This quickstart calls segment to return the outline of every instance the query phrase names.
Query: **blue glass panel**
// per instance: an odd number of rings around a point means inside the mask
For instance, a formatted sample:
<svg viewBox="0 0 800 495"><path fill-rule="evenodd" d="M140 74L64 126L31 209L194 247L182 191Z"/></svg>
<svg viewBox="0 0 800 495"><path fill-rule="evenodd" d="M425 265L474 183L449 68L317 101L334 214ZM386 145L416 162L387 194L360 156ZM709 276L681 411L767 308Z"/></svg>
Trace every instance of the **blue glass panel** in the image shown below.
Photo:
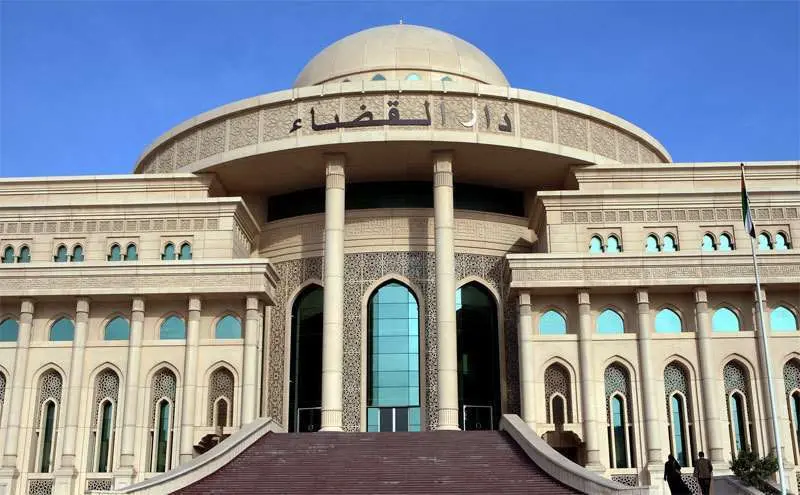
<svg viewBox="0 0 800 495"><path fill-rule="evenodd" d="M119 245L115 244L111 247L110 253L108 259L110 261L119 261L122 259L121 256L121 249Z"/></svg>
<svg viewBox="0 0 800 495"><path fill-rule="evenodd" d="M80 245L76 245L73 249L72 260L74 262L80 262L84 261L83 249Z"/></svg>
<svg viewBox="0 0 800 495"><path fill-rule="evenodd" d="M67 262L68 260L68 252L66 247L62 245L58 247L56 254L54 257L54 261L57 262Z"/></svg>
<svg viewBox="0 0 800 495"><path fill-rule="evenodd" d="M565 318L561 314L553 310L551 310L544 313L541 317L539 323L539 333L542 335L561 335L566 334L567 327Z"/></svg>
<svg viewBox="0 0 800 495"><path fill-rule="evenodd" d="M15 259L14 247L9 246L5 248L2 263L14 263Z"/></svg>
<svg viewBox="0 0 800 495"><path fill-rule="evenodd" d="M733 311L727 308L720 308L714 312L712 319L712 330L716 332L738 332L740 329L738 317L736 315Z"/></svg>
<svg viewBox="0 0 800 495"><path fill-rule="evenodd" d="M623 410L623 404L620 396L615 396L611 398L611 409L613 436L613 444L616 461L615 468L628 468L627 457L627 450L625 440L625 420Z"/></svg>
<svg viewBox="0 0 800 495"><path fill-rule="evenodd" d="M589 253L601 253L603 252L602 241L599 237L595 236L593 236L590 241L589 249Z"/></svg>
<svg viewBox="0 0 800 495"><path fill-rule="evenodd" d="M718 250L721 251L731 251L733 247L731 239L728 234L722 234L719 239L719 243Z"/></svg>
<svg viewBox="0 0 800 495"><path fill-rule="evenodd" d="M674 455L681 466L687 466L687 453L684 441L683 408L682 398L676 394L671 397L671 405L672 413L671 422L673 437L673 442L675 446L675 451Z"/></svg>
<svg viewBox="0 0 800 495"><path fill-rule="evenodd" d="M732 394L729 401L731 425L734 443L734 450L737 455L746 447L746 440L744 418L744 411L742 397L738 394Z"/></svg>
<svg viewBox="0 0 800 495"><path fill-rule="evenodd" d="M619 253L620 251L619 241L617 237L613 235L608 237L607 243L607 247L606 252L611 253Z"/></svg>
<svg viewBox="0 0 800 495"><path fill-rule="evenodd" d="M790 332L798 330L798 324L797 317L787 308L783 306L779 306L773 310L770 315L770 327L773 332Z"/></svg>
<svg viewBox="0 0 800 495"><path fill-rule="evenodd" d="M408 410L409 432L417 432L421 431L421 416L419 407L412 407Z"/></svg>
<svg viewBox="0 0 800 495"><path fill-rule="evenodd" d="M25 246L20 249L20 254L18 260L18 262L23 263L29 263L30 261L30 249L26 246Z"/></svg>
<svg viewBox="0 0 800 495"><path fill-rule="evenodd" d="M715 244L713 236L709 234L705 234L702 240L701 251L715 251Z"/></svg>
<svg viewBox="0 0 800 495"><path fill-rule="evenodd" d="M184 320L180 317L176 316L170 316L162 322L160 329L160 339L164 340L175 339L186 339L186 328Z"/></svg>
<svg viewBox="0 0 800 495"><path fill-rule="evenodd" d="M181 260L191 260L192 258L191 247L188 243L183 243L185 244L182 244L180 249L179 258Z"/></svg>
<svg viewBox="0 0 800 495"><path fill-rule="evenodd" d="M226 315L217 322L215 330L215 339L237 339L242 338L242 332L241 323L239 319L231 315Z"/></svg>
<svg viewBox="0 0 800 495"><path fill-rule="evenodd" d="M384 75L379 74L377 74L373 76L371 80L374 81L383 81L387 79L383 76Z"/></svg>
<svg viewBox="0 0 800 495"><path fill-rule="evenodd" d="M125 259L129 261L134 261L138 259L137 253L137 249L135 244L129 244L126 249L126 252Z"/></svg>
<svg viewBox="0 0 800 495"><path fill-rule="evenodd" d="M774 250L785 250L789 249L789 244L786 235L782 233L777 233L775 237Z"/></svg>
<svg viewBox="0 0 800 495"><path fill-rule="evenodd" d="M656 333L680 333L682 330L681 320L677 313L669 309L663 309L657 313L655 320L655 329Z"/></svg>
<svg viewBox="0 0 800 495"><path fill-rule="evenodd" d="M380 431L380 412L379 408L373 407L367 408L367 432L376 432Z"/></svg>
<svg viewBox="0 0 800 495"><path fill-rule="evenodd" d="M659 247L658 238L654 235L649 235L646 240L646 252L659 252Z"/></svg>
<svg viewBox="0 0 800 495"><path fill-rule="evenodd" d="M798 445L800 445L800 392L796 392L791 395L790 404L793 421L794 429L794 434Z"/></svg>
<svg viewBox="0 0 800 495"><path fill-rule="evenodd" d="M607 309L600 314L597 319L597 333L606 334L620 334L624 333L624 323L622 318L615 310Z"/></svg>
<svg viewBox="0 0 800 495"><path fill-rule="evenodd" d="M156 461L156 472L165 472L167 468L167 452L170 430L169 426L171 415L171 406L165 399L159 405L158 427L157 432L158 438L156 450L157 450Z"/></svg>
<svg viewBox="0 0 800 495"><path fill-rule="evenodd" d="M675 241L673 235L668 234L664 236L663 243L662 252L674 252L677 250Z"/></svg>
<svg viewBox="0 0 800 495"><path fill-rule="evenodd" d="M50 331L50 341L72 341L74 338L74 325L71 319L61 318L52 325Z"/></svg>
<svg viewBox="0 0 800 495"><path fill-rule="evenodd" d="M118 316L113 319L106 324L104 335L105 340L126 340L129 338L130 330L129 322L125 318Z"/></svg>
<svg viewBox="0 0 800 495"><path fill-rule="evenodd" d="M769 250L773 247L769 236L767 233L761 233L758 237L758 250Z"/></svg>
<svg viewBox="0 0 800 495"><path fill-rule="evenodd" d="M0 322L0 342L16 342L18 338L19 326L18 322L13 319L9 318Z"/></svg>
<svg viewBox="0 0 800 495"><path fill-rule="evenodd" d="M163 254L162 255L162 260L175 260L175 246L171 243L169 243L165 245Z"/></svg>
<svg viewBox="0 0 800 495"><path fill-rule="evenodd" d="M414 73L411 73L406 76L406 80L411 81L417 81L421 80L421 78L418 74Z"/></svg>

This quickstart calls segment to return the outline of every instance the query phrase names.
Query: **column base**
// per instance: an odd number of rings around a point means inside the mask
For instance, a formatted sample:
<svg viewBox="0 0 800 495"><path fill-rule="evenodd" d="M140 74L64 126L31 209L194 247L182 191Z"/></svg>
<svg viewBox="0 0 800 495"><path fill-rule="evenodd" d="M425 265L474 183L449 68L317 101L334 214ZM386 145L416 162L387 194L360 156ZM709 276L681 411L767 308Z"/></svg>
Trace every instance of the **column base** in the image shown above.
<svg viewBox="0 0 800 495"><path fill-rule="evenodd" d="M133 484L135 481L136 474L135 469L131 466L123 466L114 470L113 485L113 489L118 490L126 487Z"/></svg>
<svg viewBox="0 0 800 495"><path fill-rule="evenodd" d="M63 467L55 471L55 479L53 491L53 495L69 495L76 492L75 488L76 488L75 484L77 476L77 471L71 467Z"/></svg>
<svg viewBox="0 0 800 495"><path fill-rule="evenodd" d="M460 430L458 419L458 409L439 409L439 420L437 425L436 430Z"/></svg>
<svg viewBox="0 0 800 495"><path fill-rule="evenodd" d="M179 459L180 465L183 465L188 463L191 462L195 455L191 454L182 453L179 455Z"/></svg>
<svg viewBox="0 0 800 495"><path fill-rule="evenodd" d="M0 468L0 494L5 495L14 495L18 492L16 491L19 473L15 467L11 467L4 467Z"/></svg>
<svg viewBox="0 0 800 495"><path fill-rule="evenodd" d="M321 426L320 431L325 432L339 432L343 431L342 424L342 410L327 409L323 409L321 415Z"/></svg>

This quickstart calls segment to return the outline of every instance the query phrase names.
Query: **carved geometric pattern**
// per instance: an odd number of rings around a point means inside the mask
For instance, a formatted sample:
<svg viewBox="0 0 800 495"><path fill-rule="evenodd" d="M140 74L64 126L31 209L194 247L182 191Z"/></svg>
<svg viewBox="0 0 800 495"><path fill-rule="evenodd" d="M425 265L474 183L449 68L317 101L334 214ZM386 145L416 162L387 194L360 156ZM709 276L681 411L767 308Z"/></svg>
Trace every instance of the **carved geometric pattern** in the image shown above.
<svg viewBox="0 0 800 495"><path fill-rule="evenodd" d="M39 384L39 392L36 413L36 420L34 424L38 425L43 404L48 400L53 399L56 404L60 404L62 393L62 386L63 384L61 375L56 371L51 369L46 372L40 377Z"/></svg>
<svg viewBox="0 0 800 495"><path fill-rule="evenodd" d="M169 230L175 230L175 227L164 229L164 222L147 218L139 219L131 218L124 224L120 221L111 222L107 221L96 222L92 221L77 220L72 222L48 222L47 227L47 233L83 233L106 232L125 232L130 233ZM6 223L0 222L0 233L4 227L10 232L19 229L24 233L32 232L41 233L42 229L41 222L26 221L21 223L13 222ZM218 218L194 219L193 230L215 230L218 225ZM173 225L177 226L177 219L172 219Z"/></svg>
<svg viewBox="0 0 800 495"><path fill-rule="evenodd" d="M606 214L616 212L620 222L633 222L638 223L645 220L645 214L648 221L653 222L670 222L674 220L700 220L700 214L699 210L675 209L656 209L644 211L638 210L605 210ZM702 213L703 220L712 221L716 215L717 220L741 219L741 211L733 209L703 209ZM588 223L591 211L572 211L570 215L566 215L567 212L562 212L562 223ZM778 220L783 219L783 208L773 208L771 220ZM593 214L591 223L599 223L604 219ZM609 220L607 215L604 220Z"/></svg>
<svg viewBox="0 0 800 495"><path fill-rule="evenodd" d="M731 361L725 365L723 375L724 376L725 390L726 395L735 390L739 390L747 396L749 397L749 380L747 372L739 362Z"/></svg>
<svg viewBox="0 0 800 495"><path fill-rule="evenodd" d="M164 398L168 398L173 405L172 409L173 415L175 402L177 381L173 371L163 368L153 376L152 383L151 413L150 424L155 424L156 412L159 401Z"/></svg>
<svg viewBox="0 0 800 495"><path fill-rule="evenodd" d="M54 479L33 479L28 481L28 495L51 495L53 490L54 484Z"/></svg>
<svg viewBox="0 0 800 495"><path fill-rule="evenodd" d="M785 390L787 394L788 394L797 389L800 389L800 361L796 359L792 359L785 364L783 372L784 372ZM0 401L2 401L2 393L0 393Z"/></svg>
<svg viewBox="0 0 800 495"><path fill-rule="evenodd" d="M233 412L234 382L234 377L232 372L228 368L222 367L213 372L209 379L208 390L207 426L213 426L214 412L214 403L221 397L226 398L229 405L229 411Z"/></svg>
<svg viewBox="0 0 800 495"><path fill-rule="evenodd" d="M682 393L686 396L688 396L687 378L682 366L674 363L671 363L665 367L664 372L665 391L667 396L671 395L673 392L678 391Z"/></svg>
<svg viewBox="0 0 800 495"><path fill-rule="evenodd" d="M94 395L92 425L96 425L100 402L106 399L111 399L115 411L118 403L120 380L116 372L110 369L106 369L97 375L95 382Z"/></svg>
<svg viewBox="0 0 800 495"><path fill-rule="evenodd" d="M611 477L612 480L624 485L634 487L638 486L638 474L612 474Z"/></svg>
<svg viewBox="0 0 800 495"><path fill-rule="evenodd" d="M633 421L632 394L631 396L630 382L627 370L617 363L613 363L606 368L604 375L606 398L606 410L609 426L611 423L610 398L613 394L618 393L624 397L627 405L628 415L628 420L629 424Z"/></svg>
<svg viewBox="0 0 800 495"><path fill-rule="evenodd" d="M693 495L702 495L702 491L699 484L697 478L693 474L689 473L681 473L681 478Z"/></svg>
<svg viewBox="0 0 800 495"><path fill-rule="evenodd" d="M6 378L4 374L0 372L0 410L2 410L2 404L4 403L4 399L6 384Z"/></svg>
<svg viewBox="0 0 800 495"><path fill-rule="evenodd" d="M113 488L112 483L112 479L87 479L87 486L86 491L98 490L110 490Z"/></svg>
<svg viewBox="0 0 800 495"><path fill-rule="evenodd" d="M569 374L562 364L554 363L547 368L545 372L545 396L547 404L546 411L547 423L552 423L550 405L553 394L559 393L566 400L566 414L565 421L569 423L572 422L572 408L570 380Z"/></svg>

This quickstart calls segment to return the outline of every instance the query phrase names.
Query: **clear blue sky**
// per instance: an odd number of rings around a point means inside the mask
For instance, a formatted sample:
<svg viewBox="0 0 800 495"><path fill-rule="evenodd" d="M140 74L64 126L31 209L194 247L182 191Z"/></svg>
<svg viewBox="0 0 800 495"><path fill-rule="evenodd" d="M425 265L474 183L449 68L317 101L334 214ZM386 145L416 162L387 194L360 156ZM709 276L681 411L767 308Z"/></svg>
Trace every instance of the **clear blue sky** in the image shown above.
<svg viewBox="0 0 800 495"><path fill-rule="evenodd" d="M141 150L161 133L195 114L232 101L289 87L308 59L332 42L357 30L398 21L434 27L460 36L484 50L503 69L512 85L574 99L614 113L644 128L663 143L676 161L800 160L800 7L798 2L687 2L675 1L454 3L416 2L337 3L209 2L0 1L0 126L0 176L102 174L130 172Z"/></svg>

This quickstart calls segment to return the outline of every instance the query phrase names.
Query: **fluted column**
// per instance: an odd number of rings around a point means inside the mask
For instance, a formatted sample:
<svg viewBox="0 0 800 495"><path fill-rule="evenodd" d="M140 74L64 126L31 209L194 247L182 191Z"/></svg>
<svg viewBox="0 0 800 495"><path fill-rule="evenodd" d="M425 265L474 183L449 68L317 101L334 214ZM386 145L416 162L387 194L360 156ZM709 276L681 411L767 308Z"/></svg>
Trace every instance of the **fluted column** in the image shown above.
<svg viewBox="0 0 800 495"><path fill-rule="evenodd" d="M592 320L589 291L585 290L579 290L577 295L578 301L579 327L579 358L581 394L581 408L583 424L583 433L587 457L587 467L598 471L601 467L598 443L596 395L593 373L592 350Z"/></svg>
<svg viewBox="0 0 800 495"><path fill-rule="evenodd" d="M344 242L345 208L345 154L325 154L326 171L324 268L323 319L322 400L321 431L342 431L342 408L343 380L342 376L343 356Z"/></svg>
<svg viewBox="0 0 800 495"><path fill-rule="evenodd" d="M135 461L135 440L138 406L139 380L145 304L143 298L134 298L132 302L130 332L128 344L128 354L125 379L126 387L124 403L124 420L121 444L121 467L133 469Z"/></svg>
<svg viewBox="0 0 800 495"><path fill-rule="evenodd" d="M257 415L257 388L259 363L257 349L259 333L261 332L260 321L261 304L258 298L254 296L247 296L246 301L246 310L243 361L243 375L241 417L241 425L243 426L253 421Z"/></svg>
<svg viewBox="0 0 800 495"><path fill-rule="evenodd" d="M705 288L694 288L695 308L697 327L697 339L696 339L700 369L700 378L703 408L703 421L706 436L707 456L713 463L724 464L723 436L720 421L720 410L718 397L721 392L718 386L718 377L714 370L711 336L711 324L708 306L707 292Z"/></svg>
<svg viewBox="0 0 800 495"><path fill-rule="evenodd" d="M663 460L660 442L661 425L659 423L656 406L662 403L655 399L656 395L655 379L650 354L651 317L650 312L649 293L644 289L638 289L635 293L637 305L638 329L638 354L641 377L641 385L643 404L645 437L648 469L661 471ZM651 484L659 481L651 479Z"/></svg>
<svg viewBox="0 0 800 495"><path fill-rule="evenodd" d="M194 426L196 422L195 414L197 401L197 377L201 306L201 300L197 297L190 297L188 307L189 313L185 351L182 410L182 425L180 435L180 463L185 464L193 458Z"/></svg>
<svg viewBox="0 0 800 495"><path fill-rule="evenodd" d="M535 376L533 331L531 298L528 292L521 292L518 297L519 322L518 329L520 382L521 416L526 423L535 429Z"/></svg>
<svg viewBox="0 0 800 495"><path fill-rule="evenodd" d="M459 429L457 351L457 337L455 295L454 215L453 208L453 155L451 151L435 152L433 156L434 168L434 203L436 300L438 335L438 395L439 417L437 430L454 430Z"/></svg>
<svg viewBox="0 0 800 495"><path fill-rule="evenodd" d="M81 397L83 378L84 358L88 327L89 300L85 298L79 298L76 305L75 328L69 376L69 383L68 392L65 397L66 407L66 423L64 433L64 444L60 467L69 468L75 467L75 459L79 412L82 402Z"/></svg>
<svg viewBox="0 0 800 495"><path fill-rule="evenodd" d="M19 443L22 406L27 397L25 393L25 386L34 307L34 302L30 299L24 299L21 303L20 312L19 331L13 373L10 380L10 393L6 392L5 399L9 416L6 432L0 438L4 437L3 456L3 468L16 468Z"/></svg>

